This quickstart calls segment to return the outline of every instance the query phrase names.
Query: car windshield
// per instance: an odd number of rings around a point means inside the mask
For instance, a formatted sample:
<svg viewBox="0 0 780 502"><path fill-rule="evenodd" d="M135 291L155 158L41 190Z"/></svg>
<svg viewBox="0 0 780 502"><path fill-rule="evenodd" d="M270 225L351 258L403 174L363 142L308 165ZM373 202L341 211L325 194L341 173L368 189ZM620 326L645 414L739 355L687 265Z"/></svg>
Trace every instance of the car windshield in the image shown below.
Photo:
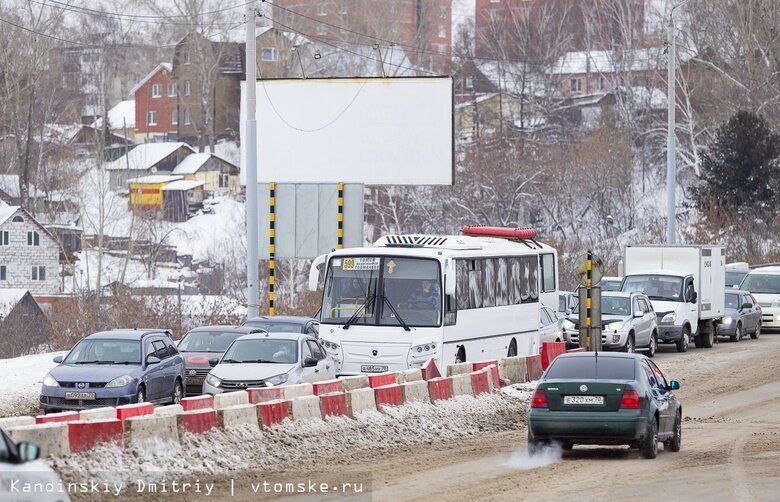
<svg viewBox="0 0 780 502"><path fill-rule="evenodd" d="M625 292L631 292L638 291L644 293L651 300L680 302L682 297L682 283L683 279L681 277L661 275L635 275L626 277L622 290Z"/></svg>
<svg viewBox="0 0 780 502"><path fill-rule="evenodd" d="M246 333L230 331L198 331L189 333L178 343L178 350L181 352L198 352L221 353L225 352L230 344L236 339Z"/></svg>
<svg viewBox="0 0 780 502"><path fill-rule="evenodd" d="M620 291L620 287L623 280L610 279L612 280L600 280L599 285L602 289L602 291Z"/></svg>
<svg viewBox="0 0 780 502"><path fill-rule="evenodd" d="M602 296L601 303L602 315L626 316L631 315L630 298L626 297ZM578 313L579 311L578 307L575 307L571 313Z"/></svg>
<svg viewBox="0 0 780 502"><path fill-rule="evenodd" d="M635 366L633 358L600 356L592 357L563 357L555 359L545 375L545 379L568 379L601 380L633 380L635 376Z"/></svg>
<svg viewBox="0 0 780 502"><path fill-rule="evenodd" d="M228 349L222 359L221 363L266 363L293 364L298 361L297 341L280 339L262 338L264 339L236 340Z"/></svg>
<svg viewBox="0 0 780 502"><path fill-rule="evenodd" d="M780 294L780 275L758 274L753 274L751 273L746 276L740 287L743 289L755 294Z"/></svg>
<svg viewBox="0 0 780 502"><path fill-rule="evenodd" d="M266 321L262 320L255 321L250 320L243 325L249 327L254 327L262 329L270 333L272 332L279 333L302 333L302 326L297 324Z"/></svg>
<svg viewBox="0 0 780 502"><path fill-rule="evenodd" d="M727 293L725 296L725 307L733 309L739 309L739 294Z"/></svg>
<svg viewBox="0 0 780 502"><path fill-rule="evenodd" d="M571 309L576 312L579 301L578 295L574 294L567 293L559 295L559 301L558 312L564 312L568 309Z"/></svg>
<svg viewBox="0 0 780 502"><path fill-rule="evenodd" d="M78 342L64 360L63 364L141 364L141 345L139 340L97 339L86 338Z"/></svg>
<svg viewBox="0 0 780 502"><path fill-rule="evenodd" d="M725 274L725 279L726 287L736 287L740 285L742 281L748 273L747 271L727 271Z"/></svg>
<svg viewBox="0 0 780 502"><path fill-rule="evenodd" d="M325 281L321 320L325 323L360 325L409 326L430 327L440 325L442 300L440 271L438 260L415 258L357 256L353 257L336 257L331 259Z"/></svg>

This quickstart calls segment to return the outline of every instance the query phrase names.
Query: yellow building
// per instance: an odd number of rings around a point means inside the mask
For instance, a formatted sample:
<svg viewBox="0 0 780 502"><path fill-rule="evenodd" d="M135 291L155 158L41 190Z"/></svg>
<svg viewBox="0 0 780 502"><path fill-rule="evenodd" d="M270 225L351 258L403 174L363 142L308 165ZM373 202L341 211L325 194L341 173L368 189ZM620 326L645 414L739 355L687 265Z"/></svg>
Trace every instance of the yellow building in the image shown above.
<svg viewBox="0 0 780 502"><path fill-rule="evenodd" d="M177 165L171 174L183 176L187 180L204 182L204 190L211 192L235 195L239 192L239 167L212 153L195 153L186 157Z"/></svg>
<svg viewBox="0 0 780 502"><path fill-rule="evenodd" d="M180 175L150 175L128 180L130 196L130 208L136 210L163 210L163 193L162 188L166 185L172 182L185 178Z"/></svg>

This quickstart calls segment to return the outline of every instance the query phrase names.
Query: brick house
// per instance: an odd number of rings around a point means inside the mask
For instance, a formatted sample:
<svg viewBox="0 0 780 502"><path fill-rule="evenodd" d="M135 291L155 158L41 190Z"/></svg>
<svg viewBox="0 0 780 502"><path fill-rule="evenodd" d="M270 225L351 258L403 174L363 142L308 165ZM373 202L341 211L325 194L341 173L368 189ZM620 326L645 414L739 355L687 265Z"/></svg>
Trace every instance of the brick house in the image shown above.
<svg viewBox="0 0 780 502"><path fill-rule="evenodd" d="M135 131L136 135L144 138L147 142L156 138L162 138L168 140L175 139L178 127L177 90L172 78L172 65L168 63L161 63L130 90L135 100Z"/></svg>
<svg viewBox="0 0 780 502"><path fill-rule="evenodd" d="M0 288L23 288L34 294L51 294L60 292L59 265L60 246L54 236L47 230L24 208L17 206L0 205Z"/></svg>
<svg viewBox="0 0 780 502"><path fill-rule="evenodd" d="M178 102L177 111L178 118L177 131L178 139L200 146L209 145L209 139L237 138L239 133L240 107L240 82L245 77L244 68L244 44L238 42L212 41L197 33L192 33L181 39L175 47L172 71L173 81L176 85Z"/></svg>

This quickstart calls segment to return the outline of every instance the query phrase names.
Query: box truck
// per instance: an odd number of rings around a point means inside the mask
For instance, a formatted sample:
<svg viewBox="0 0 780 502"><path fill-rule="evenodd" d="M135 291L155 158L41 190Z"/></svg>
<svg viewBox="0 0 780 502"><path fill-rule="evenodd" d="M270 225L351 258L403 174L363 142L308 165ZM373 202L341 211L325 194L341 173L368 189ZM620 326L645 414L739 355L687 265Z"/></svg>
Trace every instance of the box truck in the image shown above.
<svg viewBox="0 0 780 502"><path fill-rule="evenodd" d="M679 352L685 352L692 338L696 347L712 347L715 337L715 324L724 316L725 288L725 251L722 246L704 245L691 245L669 246L655 245L651 246L626 246L624 260L624 278L620 289L627 292L639 291L648 296L657 315L658 343L674 343Z"/></svg>

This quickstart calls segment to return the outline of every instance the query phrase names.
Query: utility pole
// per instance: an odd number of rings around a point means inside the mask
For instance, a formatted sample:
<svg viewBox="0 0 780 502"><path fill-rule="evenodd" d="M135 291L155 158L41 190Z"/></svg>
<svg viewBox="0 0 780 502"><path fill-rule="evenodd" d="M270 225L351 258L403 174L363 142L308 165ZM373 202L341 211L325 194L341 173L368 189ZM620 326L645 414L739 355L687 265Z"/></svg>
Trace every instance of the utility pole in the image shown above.
<svg viewBox="0 0 780 502"><path fill-rule="evenodd" d="M246 11L246 125L245 129L246 177L247 253L247 276L248 290L247 294L248 318L259 316L260 291L259 284L259 211L258 188L257 155L256 93L256 77L255 0L247 2Z"/></svg>
<svg viewBox="0 0 780 502"><path fill-rule="evenodd" d="M674 245L676 240L676 137L675 133L676 123L675 117L676 103L675 67L676 59L675 27L674 20L674 8L670 10L667 32L667 42L668 74L667 78L668 88L667 94L668 110L667 155L667 245Z"/></svg>

